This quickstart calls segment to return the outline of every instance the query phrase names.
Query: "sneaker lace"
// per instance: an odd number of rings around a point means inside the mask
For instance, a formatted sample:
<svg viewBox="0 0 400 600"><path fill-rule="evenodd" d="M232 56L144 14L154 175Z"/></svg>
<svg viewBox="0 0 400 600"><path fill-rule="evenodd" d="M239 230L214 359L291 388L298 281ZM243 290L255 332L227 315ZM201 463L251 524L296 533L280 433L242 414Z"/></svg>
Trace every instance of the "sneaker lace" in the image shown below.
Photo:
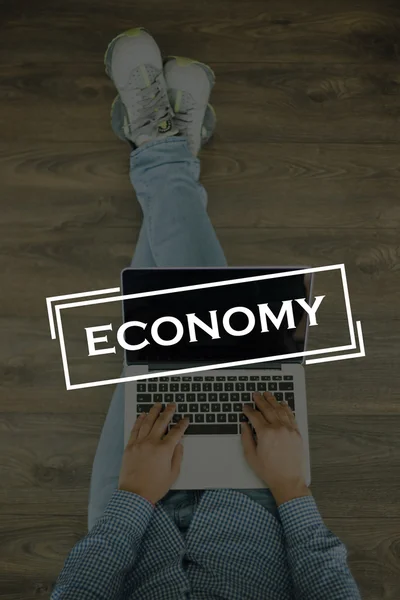
<svg viewBox="0 0 400 600"><path fill-rule="evenodd" d="M190 114L194 111L191 110L184 113L180 113L176 115L175 116L175 120L176 124L180 130L186 132L184 133L188 133L189 129L189 126L192 120L192 115Z"/></svg>
<svg viewBox="0 0 400 600"><path fill-rule="evenodd" d="M135 124L138 128L148 125L156 120L157 123L171 117L171 110L168 98L163 87L157 79L151 85L138 92L136 97L135 104L141 106L141 110L139 111L140 119L135 120ZM155 114L157 115L155 120Z"/></svg>
<svg viewBox="0 0 400 600"><path fill-rule="evenodd" d="M180 108L179 112L175 114L175 123L180 131L188 140L190 145L194 144L194 137L192 129L190 125L193 121L193 114L195 106L190 104L188 100L186 100L186 105L184 109Z"/></svg>

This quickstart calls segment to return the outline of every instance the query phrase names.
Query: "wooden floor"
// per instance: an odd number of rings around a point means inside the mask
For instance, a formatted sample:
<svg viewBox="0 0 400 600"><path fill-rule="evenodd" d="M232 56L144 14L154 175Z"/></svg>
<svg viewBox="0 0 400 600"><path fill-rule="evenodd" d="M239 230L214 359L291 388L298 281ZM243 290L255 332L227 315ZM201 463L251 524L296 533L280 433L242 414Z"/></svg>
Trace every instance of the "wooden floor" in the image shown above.
<svg viewBox="0 0 400 600"><path fill-rule="evenodd" d="M317 0L205 0L201 2L104 0L6 0L1 4L0 67L0 180L1 192L0 269L2 286L0 316L1 419L0 424L0 599L14 600L47 598L69 549L85 533L88 487L92 460L111 393L110 387L66 392L57 342L50 340L45 297L118 286L120 271L131 257L141 218L128 178L128 149L113 136L108 120L114 90L103 69L103 54L109 40L120 31L141 24L152 31L165 54L189 55L210 63L218 77L212 100L220 120L214 142L202 155L203 179L209 193L209 212L231 265L294 264L320 266L345 262L354 317L363 323L367 357L307 367L313 490L327 524L348 545L351 568L366 600L394 600L400 598L400 377L399 360L400 244L400 5L394 0L338 0L328 3ZM68 320L76 379L85 372L78 356L84 346L74 334L82 326L78 318ZM333 310L325 345L333 340L342 317Z"/></svg>

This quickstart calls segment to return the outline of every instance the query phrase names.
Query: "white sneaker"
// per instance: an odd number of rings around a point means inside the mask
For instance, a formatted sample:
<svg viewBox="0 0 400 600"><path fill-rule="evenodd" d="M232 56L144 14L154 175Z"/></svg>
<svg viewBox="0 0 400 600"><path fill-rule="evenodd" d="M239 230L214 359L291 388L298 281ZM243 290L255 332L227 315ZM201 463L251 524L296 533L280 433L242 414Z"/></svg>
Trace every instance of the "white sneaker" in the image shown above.
<svg viewBox="0 0 400 600"><path fill-rule="evenodd" d="M128 118L120 97L117 95L112 104L110 116L111 118L111 127L117 137L123 141L129 142L128 135L129 137L129 123ZM214 109L211 104L208 104L203 121L201 133L201 147L205 146L209 141L213 135L216 127L216 114Z"/></svg>
<svg viewBox="0 0 400 600"><path fill-rule="evenodd" d="M128 30L116 37L109 45L104 58L106 72L112 80L122 101L125 117L127 138L137 146L153 140L178 134L179 130L173 120L174 114L169 102L166 83L163 72L163 64L161 54L157 44L150 34L142 28Z"/></svg>
<svg viewBox="0 0 400 600"><path fill-rule="evenodd" d="M180 57L168 57L164 63L164 73L168 91L169 100L175 115L175 123L181 134L187 138L191 152L196 156L202 145L203 122L204 122L211 92L215 82L215 75L209 66L194 60ZM215 128L215 115L213 111L214 123Z"/></svg>

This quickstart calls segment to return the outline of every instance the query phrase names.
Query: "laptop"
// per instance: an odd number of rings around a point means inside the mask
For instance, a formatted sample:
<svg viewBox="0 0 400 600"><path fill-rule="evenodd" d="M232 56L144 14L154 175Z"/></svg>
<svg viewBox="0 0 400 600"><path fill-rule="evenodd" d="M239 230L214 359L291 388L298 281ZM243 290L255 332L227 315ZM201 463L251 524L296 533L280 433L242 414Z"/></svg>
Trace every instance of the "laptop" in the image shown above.
<svg viewBox="0 0 400 600"><path fill-rule="evenodd" d="M151 324L165 315L172 316L183 324L189 313L210 324L210 310L222 317L232 306L252 309L265 302L277 316L284 300L310 299L313 279L301 273L281 277L258 279L263 276L292 271L300 267L226 267L221 268L127 268L121 274L123 295L234 280L234 284L127 299L123 300L123 322L140 321L144 326L126 328L124 341L135 350L125 350L125 376L134 376L154 373L158 376L125 383L125 413L124 434L126 443L135 420L141 412L148 412L154 402L175 402L177 407L172 421L188 416L190 423L183 440L184 454L180 474L172 489L198 489L229 488L246 489L267 487L248 466L243 454L240 433L240 422L245 419L242 410L243 403L253 403L252 392L271 391L278 401L286 400L294 413L304 442L305 454L304 463L307 485L311 482L308 433L304 356L295 356L306 350L308 327L307 315L300 305L292 301L295 329L284 319L279 327L270 326L267 334L256 327L247 335L228 335L223 331L219 339L198 327L193 341L186 330L179 340L176 327L166 321L158 329L159 337L166 341L165 346L153 342ZM246 315L238 312L229 322L236 332L246 328ZM186 372L167 375L162 373L181 369ZM270 361L265 359L279 356L284 357Z"/></svg>

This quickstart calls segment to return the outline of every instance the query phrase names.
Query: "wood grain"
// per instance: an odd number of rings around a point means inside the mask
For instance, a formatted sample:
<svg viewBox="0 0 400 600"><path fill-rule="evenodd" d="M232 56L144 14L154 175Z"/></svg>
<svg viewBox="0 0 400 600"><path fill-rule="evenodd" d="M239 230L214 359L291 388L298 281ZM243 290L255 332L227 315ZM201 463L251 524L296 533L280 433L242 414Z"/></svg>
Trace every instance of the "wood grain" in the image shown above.
<svg viewBox="0 0 400 600"><path fill-rule="evenodd" d="M133 6L126 0L111 5L102 1L101 6L93 0L71 1L66 5L59 0L42 0L35 8L26 3L21 11L18 3L9 4L2 15L4 30L0 42L0 53L6 54L13 46L12 61L33 63L52 60L62 63L72 59L78 63L84 54L86 60L101 58L110 39L118 33L130 27L141 25L149 28L166 54L193 56L201 60L220 61L221 57L233 63L282 61L298 63L315 62L327 63L344 61L362 64L366 62L396 62L399 57L398 41L400 16L399 6L394 2L385 0L378 5L374 0L363 0L362 4L339 0L333 4L322 4L316 0L308 0L301 5L293 0L266 3L261 0L252 0L246 3L246 8L237 0L204 0L201 5L189 4L183 12L180 0L173 0L160 8L159 0L154 0Z"/></svg>
<svg viewBox="0 0 400 600"><path fill-rule="evenodd" d="M112 3L101 0L3 1L0 17L0 208L0 334L0 540L0 599L9 600L47 599L69 549L85 532L90 467L114 386L66 392L58 344L50 339L45 300L47 296L119 286L119 271L130 262L142 216L128 178L128 147L116 140L110 128L109 111L115 92L104 72L103 53L112 37L131 26L144 25L153 32L165 54L191 56L211 64L218 76L212 99L219 125L213 142L201 154L202 178L209 195L209 213L231 265L324 265L345 263L353 315L362 321L367 357L306 367L313 483L312 488L326 523L348 545L352 571L366 600L397 600L400 596L399 518L400 490L396 477L399 470L400 371L398 367L400 194L399 189L400 8L394 0L337 1L329 4L314 0L248 0L204 0L201 4L151 0L139 4L124 0ZM315 279L318 294L325 285L324 326L310 336L310 347L335 345L345 329L342 301L337 301L338 283ZM89 316L71 311L62 315L71 367L77 382L89 377L81 330ZM122 365L118 355L92 367L90 376L118 377ZM102 305L103 317L119 323L120 306Z"/></svg>
<svg viewBox="0 0 400 600"><path fill-rule="evenodd" d="M15 516L6 515L0 518L0 534L3 542L0 552L0 563L3 567L2 572L0 598L7 600L34 600L38 598L49 598L52 588L63 565L64 560L70 549L86 532L86 520L83 516L78 517L68 516L61 519L59 516L42 514L39 519L37 515Z"/></svg>
<svg viewBox="0 0 400 600"><path fill-rule="evenodd" d="M29 507L37 514L86 514L91 466L104 416L99 414L68 413L2 414L0 448L3 459L0 474L9 484L0 490L0 502L1 510L10 514L26 514ZM389 518L398 517L398 507L396 503L400 498L397 483L393 478L400 467L400 443L397 433L400 422L400 415L361 415L356 416L326 415L320 416L310 415L310 446L312 466L312 488L321 507L324 517L355 518L361 516L371 518L385 517ZM391 493L391 503L384 502L387 493ZM40 443L44 436L47 444Z"/></svg>
<svg viewBox="0 0 400 600"><path fill-rule="evenodd" d="M399 198L400 172L397 153L391 145L301 144L259 143L243 143L239 146L215 141L202 155L202 179L209 195L209 213L215 227L248 227L274 229L278 227L337 228L391 228L400 226L400 205ZM116 227L129 223L136 227L141 223L141 212L135 201L128 175L128 147L116 141L97 145L90 142L57 144L51 143L21 147L17 142L0 146L0 170L4 195L8 202L8 209L3 216L3 222L10 226L21 226L21 217L32 228L56 228L81 225ZM45 209L50 205L54 207L53 212Z"/></svg>
<svg viewBox="0 0 400 600"><path fill-rule="evenodd" d="M327 519L327 526L347 544L350 568L357 581L363 581L362 596L363 600L396 600L400 593L400 550L398 534L400 530L400 523L394 518L392 528L388 519L381 518L365 520L361 518L356 520Z"/></svg>
<svg viewBox="0 0 400 600"><path fill-rule="evenodd" d="M116 227L92 223L65 227L61 226L51 230L30 228L25 226L4 229L0 243L0 267L8 292L0 300L0 309L3 316L10 317L24 315L27 303L31 316L40 317L46 312L45 297L119 286L119 274L130 262L138 232L127 225ZM319 266L345 264L352 301L352 310L360 318L371 315L371 304L365 301L366 295L372 296L374 318L397 319L400 288L396 275L400 262L397 229L374 230L361 228L353 229L316 229L286 228L274 229L222 228L217 231L230 265L284 265ZM326 291L337 292L337 283L332 287L326 286ZM344 314L340 306L335 316Z"/></svg>
<svg viewBox="0 0 400 600"><path fill-rule="evenodd" d="M258 142L325 143L399 143L398 129L400 82L397 64L388 63L378 68L374 65L335 64L326 66L318 62L301 66L284 62L264 64L249 62L245 65L222 62L214 66L218 82L212 96L219 122L215 140L233 144ZM64 142L110 142L113 138L109 115L111 102L116 93L105 73L101 63L90 63L85 60L64 64L61 70L57 63L39 62L35 67L6 65L1 68L1 78L4 83L4 91L0 98L0 124L3 141L12 142L21 137L30 144L60 140ZM25 102L29 102L30 120L24 118Z"/></svg>

